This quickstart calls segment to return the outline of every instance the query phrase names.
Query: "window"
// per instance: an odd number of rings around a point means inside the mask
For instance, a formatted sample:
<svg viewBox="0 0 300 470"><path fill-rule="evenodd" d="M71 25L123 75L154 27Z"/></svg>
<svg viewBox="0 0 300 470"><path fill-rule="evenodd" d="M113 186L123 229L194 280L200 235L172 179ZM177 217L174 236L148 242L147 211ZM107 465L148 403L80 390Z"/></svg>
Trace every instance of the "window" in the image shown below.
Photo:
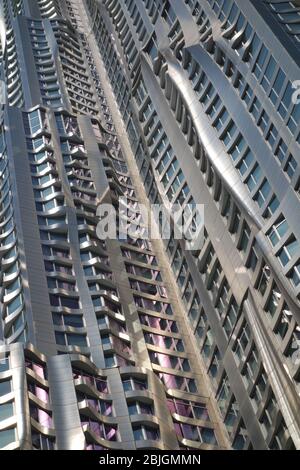
<svg viewBox="0 0 300 470"><path fill-rule="evenodd" d="M285 118L292 102L292 96L294 92L291 82L288 82L286 89L284 93L278 109L278 112L282 118L282 119L286 119Z"/></svg>
<svg viewBox="0 0 300 470"><path fill-rule="evenodd" d="M242 251L246 252L251 234L251 232L250 228L246 222L245 221L244 225L239 243L239 249Z"/></svg>
<svg viewBox="0 0 300 470"><path fill-rule="evenodd" d="M298 252L299 255L299 243L296 239L292 239L289 243L283 246L278 255L278 257L280 261L283 266L286 266L290 261Z"/></svg>
<svg viewBox="0 0 300 470"><path fill-rule="evenodd" d="M255 97L252 104L250 108L250 113L252 113L256 121L258 119L260 112L261 108L261 104L258 99L259 98Z"/></svg>
<svg viewBox="0 0 300 470"><path fill-rule="evenodd" d="M269 123L269 117L265 111L263 111L260 118L258 122L258 124L262 131L264 133Z"/></svg>
<svg viewBox="0 0 300 470"><path fill-rule="evenodd" d="M194 379L192 379L176 375L169 374L165 373L159 373L160 378L168 389L175 389L191 393L197 393L197 389L196 384Z"/></svg>
<svg viewBox="0 0 300 470"><path fill-rule="evenodd" d="M287 123L287 125L290 130L293 135L298 128L299 128L300 112L300 108L299 104L295 104L292 109L290 117Z"/></svg>
<svg viewBox="0 0 300 470"><path fill-rule="evenodd" d="M175 430L178 437L182 439L186 439L198 442L202 442L213 445L218 445L215 437L214 430L210 428L203 428L198 426L187 424L175 423Z"/></svg>
<svg viewBox="0 0 300 470"><path fill-rule="evenodd" d="M128 407L129 415L145 414L146 415L153 415L153 407L151 404L142 402L143 401L133 401L135 402L130 402L128 403Z"/></svg>
<svg viewBox="0 0 300 470"><path fill-rule="evenodd" d="M272 56L271 57L266 68L261 84L265 91L267 91L272 81L273 76L275 72L276 66L277 65L276 62Z"/></svg>
<svg viewBox="0 0 300 470"><path fill-rule="evenodd" d="M233 4L226 22L223 27L223 29L228 29L233 23L236 18L239 11L237 6L235 3Z"/></svg>
<svg viewBox="0 0 300 470"><path fill-rule="evenodd" d="M276 414L276 410L278 409L276 400L273 393L272 393L268 401L261 419L263 431L264 431L265 436L268 434L272 426L274 418L275 418Z"/></svg>
<svg viewBox="0 0 300 470"><path fill-rule="evenodd" d="M225 124L229 116L229 115L226 109L224 109L218 117L214 124L214 127L219 131Z"/></svg>
<svg viewBox="0 0 300 470"><path fill-rule="evenodd" d="M252 88L248 85L247 84L244 93L242 94L242 98L248 106L253 96L253 92Z"/></svg>
<svg viewBox="0 0 300 470"><path fill-rule="evenodd" d="M133 378L124 378L123 380L122 378L123 387L124 391L141 390L146 390L147 388L147 381L143 379Z"/></svg>
<svg viewBox="0 0 300 470"><path fill-rule="evenodd" d="M159 440L160 436L159 430L158 428L142 425L135 425L137 426L133 426L133 432L135 441L136 440Z"/></svg>
<svg viewBox="0 0 300 470"><path fill-rule="evenodd" d="M287 232L289 228L286 220L282 217L272 228L268 235L269 238L272 245L275 246L280 240L280 239L284 237Z"/></svg>
<svg viewBox="0 0 300 470"><path fill-rule="evenodd" d="M274 125L272 124L270 127L269 131L268 131L266 139L269 143L272 148L274 145L278 136L278 131Z"/></svg>
<svg viewBox="0 0 300 470"><path fill-rule="evenodd" d="M70 346L87 347L87 340L85 335L75 334L71 333L55 332L56 342L59 345L66 346Z"/></svg>
<svg viewBox="0 0 300 470"><path fill-rule="evenodd" d="M170 336L166 336L158 335L153 333L149 333L145 332L144 334L146 342L153 345L157 346L161 348L166 349L173 351L177 351L182 352L184 351L184 347L183 342L181 339L174 338Z"/></svg>
<svg viewBox="0 0 300 470"><path fill-rule="evenodd" d="M268 301L265 308L266 312L270 314L271 318L272 317L274 316L279 304L281 298L281 294L276 284L274 284Z"/></svg>
<svg viewBox="0 0 300 470"><path fill-rule="evenodd" d="M279 95L283 89L284 81L285 83L286 76L282 70L280 69L279 69L273 86L270 93L270 99L274 105L277 103Z"/></svg>
<svg viewBox="0 0 300 470"><path fill-rule="evenodd" d="M0 397L5 395L11 392L11 382L9 381L3 381L1 382L0 383Z"/></svg>
<svg viewBox="0 0 300 470"><path fill-rule="evenodd" d="M267 289L269 281L270 281L270 268L266 265L264 265L264 266L262 269L259 277L257 289L258 289L263 297Z"/></svg>
<svg viewBox="0 0 300 470"><path fill-rule="evenodd" d="M0 373L9 370L9 354L7 353L2 353L0 357Z"/></svg>
<svg viewBox="0 0 300 470"><path fill-rule="evenodd" d="M234 234L238 232L240 224L241 218L241 214L239 210L235 207L231 225L230 230L232 234Z"/></svg>
<svg viewBox="0 0 300 470"><path fill-rule="evenodd" d="M282 338L280 339L284 339L287 333L292 320L292 314L288 307L286 303L284 303L283 307L280 312L276 325L274 329L275 334L277 334Z"/></svg>
<svg viewBox="0 0 300 470"><path fill-rule="evenodd" d="M184 400L174 398L167 400L168 404L168 408L172 414L177 414L183 417L194 419L197 419L205 421L209 421L209 416L207 408L205 404Z"/></svg>
<svg viewBox="0 0 300 470"><path fill-rule="evenodd" d="M40 111L36 110L32 112L25 115L24 116L24 121L25 133L29 135L38 132L42 127Z"/></svg>
<svg viewBox="0 0 300 470"><path fill-rule="evenodd" d="M226 147L230 142L231 142L237 130L237 128L234 122L232 121L230 121L229 125L226 130L223 136L222 135L222 139Z"/></svg>
<svg viewBox="0 0 300 470"><path fill-rule="evenodd" d="M0 422L9 418L13 416L14 412L13 403L11 402L8 403L0 404Z"/></svg>
<svg viewBox="0 0 300 470"><path fill-rule="evenodd" d="M254 161L254 157L250 149L249 149L245 155L244 156L241 162L239 163L238 168L239 171L242 176L246 173Z"/></svg>
<svg viewBox="0 0 300 470"><path fill-rule="evenodd" d="M261 208L263 206L269 195L271 190L271 187L268 181L266 179L265 181L261 186L257 193L255 194L254 199L258 204Z"/></svg>
<svg viewBox="0 0 300 470"><path fill-rule="evenodd" d="M233 297L230 303L230 306L224 320L223 327L224 331L228 339L230 337L233 331L236 322L238 311L238 306L236 301Z"/></svg>
<svg viewBox="0 0 300 470"><path fill-rule="evenodd" d="M291 272L289 274L289 278L290 278L292 283L294 287L298 287L300 283L300 263L297 263L293 268Z"/></svg>
<svg viewBox="0 0 300 470"><path fill-rule="evenodd" d="M234 396L233 397L224 420L224 422L229 432L230 432L232 428L235 424L237 421L237 420L239 413L239 406Z"/></svg>
<svg viewBox="0 0 300 470"><path fill-rule="evenodd" d="M16 432L15 428L11 428L13 429L1 430L0 433L0 448L3 448L14 442L16 439Z"/></svg>
<svg viewBox="0 0 300 470"><path fill-rule="evenodd" d="M211 363L209 367L208 372L209 376L213 379L216 378L219 372L221 363L221 356L219 351L218 348L215 348L215 351L212 357Z"/></svg>
<svg viewBox="0 0 300 470"><path fill-rule="evenodd" d="M262 70L268 54L268 52L267 48L263 45L257 58L255 64L253 71L253 72L257 79L261 74Z"/></svg>
<svg viewBox="0 0 300 470"><path fill-rule="evenodd" d="M236 342L233 347L233 351L237 357L237 358L241 360L243 355L245 352L247 348L250 343L251 334L249 324L245 322L244 323L241 330L240 331L237 339Z"/></svg>
<svg viewBox="0 0 300 470"><path fill-rule="evenodd" d="M292 155L290 155L285 166L284 171L287 173L290 178L291 179L292 179L296 171L297 167L297 163L295 159Z"/></svg>
<svg viewBox="0 0 300 470"><path fill-rule="evenodd" d="M216 399L222 415L224 415L227 407L227 403L229 398L231 394L231 392L228 378L226 374L224 374L222 381L216 396Z"/></svg>
<svg viewBox="0 0 300 470"><path fill-rule="evenodd" d="M220 11L219 16L220 21L223 21L227 16L229 12L231 5L232 4L228 1L224 1Z"/></svg>
<svg viewBox="0 0 300 470"><path fill-rule="evenodd" d="M228 305L229 293L230 288L226 278L225 279L223 283L219 294L219 299L216 305L216 308L220 317L221 317L227 308Z"/></svg>
<svg viewBox="0 0 300 470"><path fill-rule="evenodd" d="M61 326L69 326L77 328L81 328L85 325L83 323L83 319L82 315L78 315L66 314L65 315L58 313L54 312L52 315L54 325Z"/></svg>
<svg viewBox="0 0 300 470"><path fill-rule="evenodd" d="M262 172L260 166L257 164L251 172L248 178L247 177L246 183L250 192L252 192L257 186L261 178L262 174Z"/></svg>
<svg viewBox="0 0 300 470"><path fill-rule="evenodd" d="M272 216L275 212L279 206L280 204L278 198L275 196L273 196L265 211L263 215L266 218L268 218Z"/></svg>
<svg viewBox="0 0 300 470"><path fill-rule="evenodd" d="M239 136L236 142L232 148L230 149L230 153L233 160L234 161L235 161L239 159L246 144L245 140L242 135L239 135Z"/></svg>
<svg viewBox="0 0 300 470"><path fill-rule="evenodd" d="M282 419L281 423L279 425L269 446L270 450L295 450L295 447L293 442L289 435L287 427L284 420Z"/></svg>
<svg viewBox="0 0 300 470"><path fill-rule="evenodd" d="M253 344L251 351L245 364L242 370L242 374L245 380L245 382L249 387L249 384L253 385L253 382L254 378L257 373L259 366L260 360L256 346Z"/></svg>
<svg viewBox="0 0 300 470"><path fill-rule="evenodd" d="M175 370L187 371L188 373L190 370L190 365L188 359L181 358L174 356L170 356L166 354L156 352L152 351L149 351L149 355L151 362L160 366L164 368L169 368Z"/></svg>
<svg viewBox="0 0 300 470"><path fill-rule="evenodd" d="M242 419L241 421L237 431L235 438L233 442L233 449L236 450L241 450L245 449L246 442L248 437L246 428Z"/></svg>
<svg viewBox="0 0 300 470"><path fill-rule="evenodd" d="M64 297L52 294L49 295L50 300L50 304L53 306L58 307L60 306L65 307L72 309L78 309L80 308L79 301L78 299L68 297Z"/></svg>
<svg viewBox="0 0 300 470"><path fill-rule="evenodd" d="M53 438L47 437L42 434L39 433L32 430L31 439L32 437L32 445L34 449L39 450L54 450L54 444L55 442Z"/></svg>

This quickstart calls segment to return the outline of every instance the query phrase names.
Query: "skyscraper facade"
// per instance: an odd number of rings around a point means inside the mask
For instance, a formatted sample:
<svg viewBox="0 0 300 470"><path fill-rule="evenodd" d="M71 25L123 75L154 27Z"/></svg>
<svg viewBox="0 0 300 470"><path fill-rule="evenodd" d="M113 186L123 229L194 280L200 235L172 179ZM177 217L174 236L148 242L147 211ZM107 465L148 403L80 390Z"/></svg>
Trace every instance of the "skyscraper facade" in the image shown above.
<svg viewBox="0 0 300 470"><path fill-rule="evenodd" d="M297 80L299 76L300 12L296 1L164 0L0 0L2 99L0 149L0 229L1 288L0 371L0 447L6 449L300 449L299 387L300 367L300 289L299 158L300 137ZM204 240L202 245L188 250L185 240L176 238L174 221L169 239L149 239L139 204L189 207L204 204ZM118 236L102 239L97 234L98 210L106 204L117 209L119 222L136 224L140 234L139 238Z"/></svg>

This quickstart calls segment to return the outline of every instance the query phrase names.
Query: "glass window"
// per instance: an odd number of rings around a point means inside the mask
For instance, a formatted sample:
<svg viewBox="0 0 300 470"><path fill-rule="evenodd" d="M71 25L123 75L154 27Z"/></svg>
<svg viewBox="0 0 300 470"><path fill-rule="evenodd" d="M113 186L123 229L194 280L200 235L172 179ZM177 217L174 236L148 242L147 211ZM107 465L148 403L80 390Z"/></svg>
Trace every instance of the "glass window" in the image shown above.
<svg viewBox="0 0 300 470"><path fill-rule="evenodd" d="M233 160L234 161L239 159L242 152L245 147L246 143L245 140L242 135L240 135L237 140L233 147L231 148L230 153Z"/></svg>
<svg viewBox="0 0 300 470"><path fill-rule="evenodd" d="M132 402L128 403L128 407L129 415L142 414L154 415L153 414L153 408L151 404L142 402L140 401L134 401L136 402Z"/></svg>
<svg viewBox="0 0 300 470"><path fill-rule="evenodd" d="M252 104L250 108L250 111L253 115L256 121L258 119L260 112L261 108L261 104L258 99L259 98L255 97Z"/></svg>
<svg viewBox="0 0 300 470"><path fill-rule="evenodd" d="M276 311L279 304L281 298L281 294L279 290L278 289L276 284L274 284L270 297L266 305L265 310L273 317Z"/></svg>
<svg viewBox="0 0 300 470"><path fill-rule="evenodd" d="M0 383L0 396L3 396L11 392L11 382L9 381L3 381L1 382Z"/></svg>
<svg viewBox="0 0 300 470"><path fill-rule="evenodd" d="M300 263L297 263L293 268L289 276L294 287L298 287L300 283Z"/></svg>
<svg viewBox="0 0 300 470"><path fill-rule="evenodd" d="M250 174L246 182L247 185L250 192L252 192L256 187L261 178L262 174L261 167L258 165L257 164Z"/></svg>
<svg viewBox="0 0 300 470"><path fill-rule="evenodd" d="M278 111L283 120L284 119L286 118L287 112L290 107L292 103L292 96L294 92L291 82L288 82L286 89L284 93L278 109Z"/></svg>
<svg viewBox="0 0 300 470"><path fill-rule="evenodd" d="M266 218L268 218L272 216L275 212L279 206L280 204L278 198L275 196L273 196L273 197L268 205L267 209L266 210L263 215Z"/></svg>
<svg viewBox="0 0 300 470"><path fill-rule="evenodd" d="M279 253L278 257L282 265L285 266L298 252L299 254L299 243L298 241L294 239L284 246Z"/></svg>
<svg viewBox="0 0 300 470"><path fill-rule="evenodd" d="M264 74L262 80L261 84L266 92L269 87L275 72L276 66L277 65L276 62L272 56L271 57L269 61Z"/></svg>
<svg viewBox="0 0 300 470"><path fill-rule="evenodd" d="M283 69L279 69L274 83L270 93L270 99L274 105L276 104L279 96L283 88L283 87L286 77L285 73L281 70Z"/></svg>
<svg viewBox="0 0 300 470"><path fill-rule="evenodd" d="M254 198L260 207L264 204L269 195L271 191L271 188L269 183L266 179L265 181L262 185L259 190L256 194Z"/></svg>
<svg viewBox="0 0 300 470"><path fill-rule="evenodd" d="M268 130L267 136L266 138L272 148L278 136L278 131L274 125L272 124L270 127L269 132Z"/></svg>
<svg viewBox="0 0 300 470"><path fill-rule="evenodd" d="M292 155L290 155L284 169L290 178L291 179L292 179L296 171L297 167L297 163L295 159Z"/></svg>
<svg viewBox="0 0 300 470"><path fill-rule="evenodd" d="M287 146L285 143L281 138L280 140L275 154L281 163L282 163L285 158L287 151Z"/></svg>
<svg viewBox="0 0 300 470"><path fill-rule="evenodd" d="M237 6L235 3L233 4L226 22L223 27L225 29L229 28L233 23L236 18L239 11Z"/></svg>
<svg viewBox="0 0 300 470"><path fill-rule="evenodd" d="M275 246L280 240L287 232L289 227L286 220L282 218L273 227L268 236L273 246Z"/></svg>
<svg viewBox="0 0 300 470"><path fill-rule="evenodd" d="M16 440L15 428L11 429L3 430L0 431L0 448L3 448L12 443Z"/></svg>
<svg viewBox="0 0 300 470"><path fill-rule="evenodd" d="M0 373L9 370L9 355L10 354L6 353L0 355Z"/></svg>
<svg viewBox="0 0 300 470"><path fill-rule="evenodd" d="M226 0L228 1L224 1L220 11L219 16L220 21L223 21L227 16L229 12L231 5L232 4L230 0Z"/></svg>
<svg viewBox="0 0 300 470"><path fill-rule="evenodd" d="M300 112L300 106L299 104L295 104L292 109L290 117L288 121L287 125L290 130L293 135L298 128L299 130Z"/></svg>
<svg viewBox="0 0 300 470"><path fill-rule="evenodd" d="M157 440L160 438L159 429L155 428L156 427L144 426L134 426L133 428L133 432L135 440Z"/></svg>
<svg viewBox="0 0 300 470"><path fill-rule="evenodd" d="M261 73L265 62L268 54L268 52L267 48L263 45L257 58L256 61L253 71L254 74L258 79Z"/></svg>
<svg viewBox="0 0 300 470"><path fill-rule="evenodd" d="M239 171L242 176L246 173L254 161L254 157L250 149L249 149L245 155L240 163L239 162L238 169Z"/></svg>
<svg viewBox="0 0 300 470"><path fill-rule="evenodd" d="M8 403L0 404L0 421L7 419L13 416L14 412L13 405L13 403L12 402Z"/></svg>

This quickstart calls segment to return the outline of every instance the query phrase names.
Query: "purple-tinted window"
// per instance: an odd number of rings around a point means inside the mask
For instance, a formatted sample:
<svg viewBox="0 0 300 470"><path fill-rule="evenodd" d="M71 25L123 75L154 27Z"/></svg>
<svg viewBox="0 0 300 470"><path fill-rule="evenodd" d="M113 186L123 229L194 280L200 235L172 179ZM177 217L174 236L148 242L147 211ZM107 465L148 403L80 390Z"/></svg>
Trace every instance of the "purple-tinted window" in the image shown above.
<svg viewBox="0 0 300 470"><path fill-rule="evenodd" d="M92 420L88 418L82 417L82 425L88 425L91 431L98 437L111 441L117 441L117 429L114 427L101 423Z"/></svg>
<svg viewBox="0 0 300 470"><path fill-rule="evenodd" d="M89 451L93 451L108 450L103 447L97 444L89 444L86 446L86 450Z"/></svg>
<svg viewBox="0 0 300 470"><path fill-rule="evenodd" d="M205 421L209 420L209 417L206 405L199 403L195 403L191 401L172 399L168 399L168 407L171 413L175 413L182 416L194 419L205 420Z"/></svg>
<svg viewBox="0 0 300 470"><path fill-rule="evenodd" d="M61 305L64 307L66 307L74 309L79 309L80 307L78 299L68 298L62 297L61 300Z"/></svg>
<svg viewBox="0 0 300 470"><path fill-rule="evenodd" d="M39 364L37 364L32 361L28 359L26 359L25 362L26 367L27 367L32 370L39 376L44 379L46 379L46 371L45 367Z"/></svg>
<svg viewBox="0 0 300 470"><path fill-rule="evenodd" d="M50 412L47 412L41 409L32 403L30 403L30 416L34 419L41 425L48 428L53 428L53 424L52 417Z"/></svg>
<svg viewBox="0 0 300 470"><path fill-rule="evenodd" d="M193 418L193 414L192 409L190 405L191 404L186 404L182 402L177 402L177 412L179 415L191 418Z"/></svg>
<svg viewBox="0 0 300 470"><path fill-rule="evenodd" d="M197 392L197 388L194 379L192 379L186 378L164 373L160 373L159 376L164 383L167 388L172 389L178 389L183 391L187 391L191 393L195 393Z"/></svg>
<svg viewBox="0 0 300 470"><path fill-rule="evenodd" d="M108 393L108 385L106 379L97 377L94 377L82 372L75 369L73 369L73 376L74 380L81 378L79 379L81 379L85 382L90 384L96 388L99 392L104 393Z"/></svg>
<svg viewBox="0 0 300 470"><path fill-rule="evenodd" d="M38 398L44 402L47 403L49 402L49 395L48 391L38 386L33 383L28 383L28 390Z"/></svg>
<svg viewBox="0 0 300 470"><path fill-rule="evenodd" d="M59 300L58 296L51 294L49 295L51 307L52 306L58 307L59 305Z"/></svg>

